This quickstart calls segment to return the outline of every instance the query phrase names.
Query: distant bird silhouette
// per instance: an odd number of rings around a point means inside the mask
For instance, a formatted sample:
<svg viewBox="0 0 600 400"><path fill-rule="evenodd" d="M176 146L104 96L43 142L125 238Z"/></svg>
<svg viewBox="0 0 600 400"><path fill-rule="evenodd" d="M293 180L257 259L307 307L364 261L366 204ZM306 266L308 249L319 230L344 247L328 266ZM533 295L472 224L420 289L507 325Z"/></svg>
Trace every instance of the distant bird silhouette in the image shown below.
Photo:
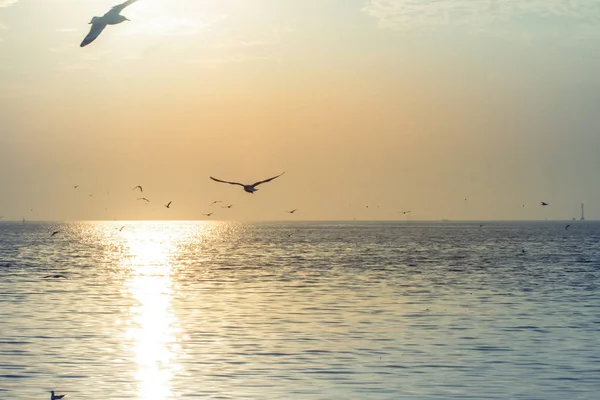
<svg viewBox="0 0 600 400"><path fill-rule="evenodd" d="M209 207L215 204L223 202L219 200L217 201L213 201L209 206Z"/></svg>
<svg viewBox="0 0 600 400"><path fill-rule="evenodd" d="M541 204L541 206L547 206L550 204L542 201Z"/></svg>
<svg viewBox="0 0 600 400"><path fill-rule="evenodd" d="M77 185L72 186L76 189L80 186L78 185Z"/></svg>
<svg viewBox="0 0 600 400"><path fill-rule="evenodd" d="M570 224L567 224L564 229L567 230L570 226Z"/></svg>
<svg viewBox="0 0 600 400"><path fill-rule="evenodd" d="M51 392L50 390L51 396L50 400L58 400L63 398L67 395L64 394L58 395L57 396L53 390Z"/></svg>
<svg viewBox="0 0 600 400"><path fill-rule="evenodd" d="M211 176L210 178L216 182L225 183L233 185L238 185L243 187L244 191L251 194L252 194L259 189L255 187L261 184L269 182L284 174L286 172L284 172L278 175L255 183L250 185L242 184L242 183L226 181L215 178Z"/></svg>
<svg viewBox="0 0 600 400"><path fill-rule="evenodd" d="M138 0L128 0L113 7L101 17L94 16L90 22L89 22L92 26L89 32L80 45L80 47L84 47L94 41L105 28L108 25L114 25L131 20L119 14L123 9L137 1Z"/></svg>
<svg viewBox="0 0 600 400"><path fill-rule="evenodd" d="M61 278L68 279L66 276L59 274L51 274L53 275L48 275L43 277L43 279L48 279L50 278L57 279ZM59 398L58 396L57 398Z"/></svg>
<svg viewBox="0 0 600 400"><path fill-rule="evenodd" d="M293 214L299 209L295 209L288 211L286 210L287 213Z"/></svg>
<svg viewBox="0 0 600 400"><path fill-rule="evenodd" d="M213 215L212 211L211 213L204 213L201 215L208 216L209 217Z"/></svg>
<svg viewBox="0 0 600 400"><path fill-rule="evenodd" d="M135 186L132 190L139 189L141 193L142 191L143 193L143 189L142 186L138 185L139 186Z"/></svg>
<svg viewBox="0 0 600 400"><path fill-rule="evenodd" d="M150 202L147 198L143 197L141 198L137 198L137 200L143 200L149 203Z"/></svg>
<svg viewBox="0 0 600 400"><path fill-rule="evenodd" d="M401 213L405 215L412 212L413 211L402 211Z"/></svg>
<svg viewBox="0 0 600 400"><path fill-rule="evenodd" d="M127 226L125 225L124 225L117 230L121 231Z"/></svg>
<svg viewBox="0 0 600 400"><path fill-rule="evenodd" d="M166 208L170 208L170 206L172 202L173 201L169 201L165 206Z"/></svg>
<svg viewBox="0 0 600 400"><path fill-rule="evenodd" d="M233 207L233 205L226 205L228 206L223 206L220 208L228 208L229 209Z"/></svg>
<svg viewBox="0 0 600 400"><path fill-rule="evenodd" d="M61 232L59 231L54 231L51 235L51 237L55 236L57 234Z"/></svg>

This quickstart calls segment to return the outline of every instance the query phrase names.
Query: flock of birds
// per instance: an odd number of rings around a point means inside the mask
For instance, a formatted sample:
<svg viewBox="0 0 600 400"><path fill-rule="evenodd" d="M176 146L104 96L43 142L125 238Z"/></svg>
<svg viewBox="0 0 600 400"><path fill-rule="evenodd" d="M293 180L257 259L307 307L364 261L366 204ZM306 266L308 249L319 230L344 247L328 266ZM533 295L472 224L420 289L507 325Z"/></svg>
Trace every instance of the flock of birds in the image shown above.
<svg viewBox="0 0 600 400"><path fill-rule="evenodd" d="M239 185L248 193L253 194L258 190L257 186L270 182L286 173L284 172L280 174L251 184L245 184L237 182L221 180L210 176L210 179L217 182L233 185ZM139 190L140 194L144 192L143 185L137 185L132 188L133 191ZM137 200L147 202L145 203L150 203L149 199L145 197L138 197ZM208 207L224 202L222 200L214 200ZM285 210L286 213L293 214L300 209L296 208L291 210ZM174 201L170 201L163 206L169 210ZM234 204L222 205L221 208L228 209L232 208ZM203 216L210 217L215 214L214 212L202 213ZM50 236L53 237L61 232L57 230L52 232ZM125 225L117 229L121 232L126 227ZM81 185L73 185L73 189L78 189ZM26 222L24 218L22 222ZM92 197L92 194L88 195Z"/></svg>

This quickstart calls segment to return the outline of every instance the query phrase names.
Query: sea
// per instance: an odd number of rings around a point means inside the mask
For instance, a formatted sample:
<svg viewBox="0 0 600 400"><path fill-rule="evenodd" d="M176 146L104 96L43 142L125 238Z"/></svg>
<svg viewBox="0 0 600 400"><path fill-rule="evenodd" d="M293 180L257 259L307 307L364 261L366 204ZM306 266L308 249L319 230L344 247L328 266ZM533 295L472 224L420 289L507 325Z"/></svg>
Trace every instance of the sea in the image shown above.
<svg viewBox="0 0 600 400"><path fill-rule="evenodd" d="M398 399L600 399L600 221L539 222L260 222L138 222L0 223L0 399L49 399L51 389L72 399Z"/></svg>

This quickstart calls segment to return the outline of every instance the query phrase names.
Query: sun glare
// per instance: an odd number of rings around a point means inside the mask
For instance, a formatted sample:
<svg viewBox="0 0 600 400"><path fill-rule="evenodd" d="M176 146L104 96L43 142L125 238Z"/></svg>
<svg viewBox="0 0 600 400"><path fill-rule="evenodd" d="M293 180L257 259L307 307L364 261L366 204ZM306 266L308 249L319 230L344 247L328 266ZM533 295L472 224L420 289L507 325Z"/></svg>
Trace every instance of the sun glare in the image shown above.
<svg viewBox="0 0 600 400"><path fill-rule="evenodd" d="M144 400L169 398L173 396L171 385L173 376L178 367L176 362L178 322L176 317L171 310L173 283L172 279L173 269L169 261L173 254L177 252L177 244L182 238L182 230L162 226L158 229L152 224L138 223L122 233L129 251L129 257L124 259L122 265L129 275L125 285L136 302L131 309L130 327L126 333L126 338L133 343L133 350L138 367L135 376L138 386L138 398Z"/></svg>

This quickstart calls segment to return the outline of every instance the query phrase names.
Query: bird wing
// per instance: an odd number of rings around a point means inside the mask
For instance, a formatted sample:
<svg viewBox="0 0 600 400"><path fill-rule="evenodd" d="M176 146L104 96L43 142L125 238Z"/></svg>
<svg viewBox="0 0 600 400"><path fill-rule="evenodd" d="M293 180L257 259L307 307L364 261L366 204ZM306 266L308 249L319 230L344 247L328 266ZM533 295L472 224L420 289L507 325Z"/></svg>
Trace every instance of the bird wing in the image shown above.
<svg viewBox="0 0 600 400"><path fill-rule="evenodd" d="M113 6L109 12L119 14L123 9L132 4L136 2L138 0L128 0L116 6Z"/></svg>
<svg viewBox="0 0 600 400"><path fill-rule="evenodd" d="M218 179L211 176L210 178L215 181L217 182L230 184L233 185L238 185L244 187L244 184L235 182L231 182Z"/></svg>
<svg viewBox="0 0 600 400"><path fill-rule="evenodd" d="M92 25L90 30L87 36L85 37L79 47L83 47L89 44L95 40L104 29L106 27L106 23L104 22L97 21L92 24Z"/></svg>
<svg viewBox="0 0 600 400"><path fill-rule="evenodd" d="M167 207L169 207L171 205L172 201L170 201L167 203Z"/></svg>
<svg viewBox="0 0 600 400"><path fill-rule="evenodd" d="M282 173L276 176L260 181L257 182L252 185L253 186L257 186L263 183L266 183L271 181L284 174L285 172Z"/></svg>

